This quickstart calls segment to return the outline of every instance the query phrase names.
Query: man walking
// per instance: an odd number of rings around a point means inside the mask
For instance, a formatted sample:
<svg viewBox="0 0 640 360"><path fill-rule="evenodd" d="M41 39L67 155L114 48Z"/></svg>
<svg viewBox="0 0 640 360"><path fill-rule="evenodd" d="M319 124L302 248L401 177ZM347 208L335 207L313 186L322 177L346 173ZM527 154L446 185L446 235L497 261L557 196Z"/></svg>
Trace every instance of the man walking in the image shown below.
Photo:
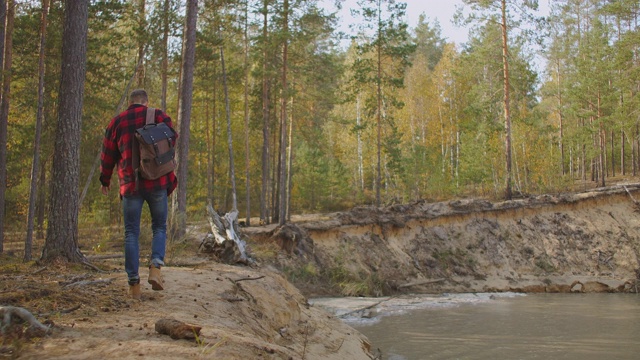
<svg viewBox="0 0 640 360"><path fill-rule="evenodd" d="M148 96L145 90L137 89L130 94L129 107L111 120L106 130L101 155L101 193L108 195L113 168L118 165L119 191L122 201L125 234L124 238L125 268L128 277L129 291L132 298L141 299L141 292L139 270L139 241L141 212L144 202L148 204L152 221L152 241L148 283L152 285L152 290L164 290L160 269L164 264L168 207L168 197L177 186L177 179L173 171L154 180L144 179L138 175L139 157L135 136L136 130L145 126L147 113ZM154 123L164 123L173 130L171 120L162 110L155 109Z"/></svg>

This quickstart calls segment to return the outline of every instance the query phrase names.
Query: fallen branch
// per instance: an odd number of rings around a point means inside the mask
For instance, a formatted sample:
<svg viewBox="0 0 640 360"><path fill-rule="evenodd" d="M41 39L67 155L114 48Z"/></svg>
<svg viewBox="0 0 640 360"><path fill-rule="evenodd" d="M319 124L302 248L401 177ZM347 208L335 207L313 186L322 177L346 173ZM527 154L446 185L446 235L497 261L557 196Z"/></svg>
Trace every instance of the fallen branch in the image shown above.
<svg viewBox="0 0 640 360"><path fill-rule="evenodd" d="M82 306L79 304L71 308L62 310L61 311L57 311L46 313L41 313L37 316L44 317L60 314L67 314L77 310Z"/></svg>
<svg viewBox="0 0 640 360"><path fill-rule="evenodd" d="M238 297L237 297L227 294L221 294L220 298L229 302L238 302L243 301L246 299Z"/></svg>
<svg viewBox="0 0 640 360"><path fill-rule="evenodd" d="M35 275L40 273L44 271L49 267L46 266L44 267L43 267L31 273L31 275Z"/></svg>
<svg viewBox="0 0 640 360"><path fill-rule="evenodd" d="M637 205L638 203L632 195L626 186L625 184L624 186L623 186L625 190L631 199L634 203L635 204Z"/></svg>
<svg viewBox="0 0 640 360"><path fill-rule="evenodd" d="M107 273L107 272L101 269L87 261L83 261L82 264L100 273Z"/></svg>
<svg viewBox="0 0 640 360"><path fill-rule="evenodd" d="M98 255L86 256L87 260L100 260L111 259L124 258L124 254L112 254L108 255Z"/></svg>
<svg viewBox="0 0 640 360"><path fill-rule="evenodd" d="M434 283L442 282L446 280L445 278L438 278L440 279L426 280L413 282L401 285L398 286L399 290L401 288L411 287L413 286L424 285Z"/></svg>
<svg viewBox="0 0 640 360"><path fill-rule="evenodd" d="M50 332L50 327L42 324L28 311L24 308L9 306L0 306L0 333L4 336L7 331L12 324L16 325L12 318L14 316L29 324L29 328L24 332L31 337L36 337L45 335Z"/></svg>
<svg viewBox="0 0 640 360"><path fill-rule="evenodd" d="M72 283L68 284L64 286L65 289L68 288L84 286L91 285L110 283L115 279L111 278L106 278L108 279L89 280L85 280Z"/></svg>
<svg viewBox="0 0 640 360"><path fill-rule="evenodd" d="M236 283L241 281L256 280L261 279L265 277L264 275L253 278L249 277L245 278L241 278L236 280L232 279L229 279L234 283Z"/></svg>
<svg viewBox="0 0 640 360"><path fill-rule="evenodd" d="M201 327L199 326L187 324L177 320L171 319L161 319L156 322L155 327L156 332L160 334L169 335L173 339L194 339L200 335Z"/></svg>
<svg viewBox="0 0 640 360"><path fill-rule="evenodd" d="M632 195L626 186L623 186L625 190L633 202L634 204L635 210L636 212L640 212L640 204Z"/></svg>

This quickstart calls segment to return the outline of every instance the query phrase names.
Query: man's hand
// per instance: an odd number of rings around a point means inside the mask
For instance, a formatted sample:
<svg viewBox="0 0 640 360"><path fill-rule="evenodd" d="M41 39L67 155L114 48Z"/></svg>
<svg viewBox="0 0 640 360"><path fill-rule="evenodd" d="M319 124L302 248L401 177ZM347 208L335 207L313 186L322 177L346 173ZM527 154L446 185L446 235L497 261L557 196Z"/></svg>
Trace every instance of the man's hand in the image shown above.
<svg viewBox="0 0 640 360"><path fill-rule="evenodd" d="M103 195L108 195L109 189L110 191L110 186L101 186L101 191Z"/></svg>

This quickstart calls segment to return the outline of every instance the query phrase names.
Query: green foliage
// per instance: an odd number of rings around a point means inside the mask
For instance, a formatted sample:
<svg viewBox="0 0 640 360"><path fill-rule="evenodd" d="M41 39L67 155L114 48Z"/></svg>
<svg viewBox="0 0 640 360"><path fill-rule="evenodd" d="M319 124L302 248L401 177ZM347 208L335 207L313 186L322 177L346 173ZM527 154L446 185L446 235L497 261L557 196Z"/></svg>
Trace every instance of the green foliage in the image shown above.
<svg viewBox="0 0 640 360"><path fill-rule="evenodd" d="M325 272L329 279L329 282L338 288L343 296L381 296L383 293L383 281L374 274L369 274L362 272L355 274L341 264L336 264L336 265L326 270Z"/></svg>
<svg viewBox="0 0 640 360"><path fill-rule="evenodd" d="M440 25L423 16L412 30L404 20L406 8L403 2L362 0L355 10L360 18L347 49L339 47L335 16L324 12L318 1L291 2L288 33L283 32L283 2L259 1L203 2L200 7L188 170L188 220L203 218L203 206L210 198L223 213L230 208L229 160L219 54L222 46L226 59L239 207L244 209L247 190L254 205L264 196L270 208L274 203L281 109L286 105L292 140L291 213L336 211L376 200L376 190L382 190L382 203L496 194L504 182L505 137L501 35L494 1L467 1L472 12L469 42L455 46L442 37ZM620 175L623 159L625 175L637 173L638 145L637 115L640 107L638 48L640 37L635 28L636 3L629 1L554 2L543 70L538 73L529 30L538 29L531 20L537 1L508 1L510 82L514 187L523 194L571 189L577 179L584 185L603 176ZM119 111L118 104L135 70L140 45L146 49L142 85L149 91L152 104L159 106L162 95L162 59L166 50L168 65L167 112L177 124L183 21L182 4L175 0L146 0L146 19L140 20L139 3L116 0L90 2L87 75L80 149L81 185L91 184L79 216L83 225L113 225L121 222L119 197L102 197L95 174L89 179L107 121ZM22 227L26 215L37 104L38 46L41 10L39 2L18 2L13 37L13 59L8 141L6 220L9 227ZM48 191L59 94L63 2L52 2L47 31L43 137L40 145L46 183L38 185L41 191ZM366 274L344 274L338 265L331 273L337 282L358 283L348 293L369 293L378 287ZM268 117L268 192L262 195L263 105ZM282 70L284 40L288 40L288 92L283 95ZM247 88L249 126L245 135L245 84ZM165 23L168 31L168 49L163 46ZM256 217L259 206L252 205L252 215Z"/></svg>
<svg viewBox="0 0 640 360"><path fill-rule="evenodd" d="M318 280L319 272L314 263L307 263L303 266L299 267L285 267L283 270L288 280L294 283L312 283Z"/></svg>

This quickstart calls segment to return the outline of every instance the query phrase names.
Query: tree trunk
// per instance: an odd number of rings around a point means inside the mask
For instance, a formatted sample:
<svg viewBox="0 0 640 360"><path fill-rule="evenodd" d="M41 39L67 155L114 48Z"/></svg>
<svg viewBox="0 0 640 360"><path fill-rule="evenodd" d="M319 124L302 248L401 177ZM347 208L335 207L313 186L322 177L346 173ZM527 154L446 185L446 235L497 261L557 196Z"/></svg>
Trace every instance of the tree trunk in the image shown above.
<svg viewBox="0 0 640 360"><path fill-rule="evenodd" d="M562 100L562 96L560 76L561 76L560 69L560 63L558 59L556 66L557 80L558 107L558 110L560 126L560 137L559 142L561 157L561 163L562 173L563 177L566 173L565 166L565 160L564 137L564 115L562 107L563 105Z"/></svg>
<svg viewBox="0 0 640 360"><path fill-rule="evenodd" d="M147 38L147 31L145 9L145 0L139 0L138 19L138 52L139 66L137 70L138 78L137 84L137 88L141 89L144 88L145 71L144 68L144 60L143 62L145 45Z"/></svg>
<svg viewBox="0 0 640 360"><path fill-rule="evenodd" d="M280 143L281 141L280 152L279 195L279 225L284 225L286 221L287 185L287 165L286 167L287 159L286 155L287 145L287 113L288 91L287 77L288 69L288 26L289 0L284 0L283 10L284 16L284 37L282 65L282 81L281 116Z"/></svg>
<svg viewBox="0 0 640 360"><path fill-rule="evenodd" d="M162 42L162 53L161 76L161 86L162 90L161 99L161 106L163 111L167 112L167 98L168 76L168 52L169 26L169 22L170 0L164 0L163 5L163 15L162 19L163 23L162 33L163 31Z"/></svg>
<svg viewBox="0 0 640 360"><path fill-rule="evenodd" d="M204 100L205 116L205 125L206 147L206 154L207 166L206 175L207 183L206 181L207 201L208 203L213 205L212 169L212 165L213 151L211 144L212 144L212 130L210 124L210 105L212 102L209 98L210 94L215 94L207 87L205 102ZM205 67L205 72L208 76L209 72L209 62L207 59Z"/></svg>
<svg viewBox="0 0 640 360"><path fill-rule="evenodd" d="M621 151L620 155L621 155L620 159L621 167L621 174L622 176L626 175L625 162L625 133L623 129L621 132Z"/></svg>
<svg viewBox="0 0 640 360"><path fill-rule="evenodd" d="M59 260L75 262L85 261L78 245L79 171L83 95L86 65L88 10L88 2L83 0L67 0L65 4L65 12L63 36L61 82L60 86L58 120L55 142L53 163L51 201L47 235L42 255L42 260L47 261Z"/></svg>
<svg viewBox="0 0 640 360"><path fill-rule="evenodd" d="M211 170L210 174L211 180L209 192L210 197L212 206L215 206L215 197L216 179L215 166L216 158L214 155L217 144L218 134L217 130L218 130L217 124L218 106L217 98L216 94L218 94L218 83L214 80L217 76L217 64L214 60L213 79L212 80L213 86L212 113L211 117L212 123L211 127L212 133L211 151L210 152L211 157L210 162L211 166Z"/></svg>
<svg viewBox="0 0 640 360"><path fill-rule="evenodd" d="M195 61L196 29L198 5L198 0L187 0L187 4L185 30L185 41L181 91L180 98L180 136L178 139L178 146L179 156L177 173L178 179L177 206L178 217L177 230L177 236L181 238L186 232L187 186L189 141L190 137L190 121L193 96L193 77Z"/></svg>
<svg viewBox="0 0 640 360"><path fill-rule="evenodd" d="M279 195L278 188L279 184L278 177L280 173L279 163L280 157L280 152L279 147L281 143L278 139L279 135L277 127L271 133L271 138L270 159L271 163L270 170L270 200L271 206L270 211L271 217L271 221L275 223L279 223L279 213L278 209ZM269 100L274 106L273 114L278 114L277 99L275 99L276 94L274 93L269 95L275 97Z"/></svg>
<svg viewBox="0 0 640 360"><path fill-rule="evenodd" d="M5 220L6 214L5 208L6 204L7 156L8 116L2 116L2 110L0 107L0 253L3 252ZM10 49L10 46L6 46L5 42L10 42L12 31L5 31L5 24L7 24L7 6L11 6L10 14L13 13L13 0L10 0L8 4L3 0L0 0L0 68L5 68L2 63L6 62L5 49ZM2 108L5 96L8 99L9 94L5 93L5 88L3 84L0 105ZM10 74L0 74L0 83L4 84L4 77ZM12 18L9 22L13 23ZM9 59L11 50L9 50Z"/></svg>
<svg viewBox="0 0 640 360"><path fill-rule="evenodd" d="M237 196L235 178L235 172L233 150L233 142L231 124L230 105L229 101L227 81L227 77L224 58L224 52L222 46L220 49L221 70L222 72L224 93L225 97L225 105L227 125L228 146L229 154L229 171L230 181L232 189L232 211L237 213Z"/></svg>
<svg viewBox="0 0 640 360"><path fill-rule="evenodd" d="M512 191L511 184L512 180L511 137L510 97L509 71L508 62L508 50L506 8L506 0L501 0L502 8L502 41L504 84L504 106L505 128L505 144L506 166L506 176L505 199L510 200L512 197Z"/></svg>
<svg viewBox="0 0 640 360"><path fill-rule="evenodd" d="M360 102L360 95L358 93L356 103L356 111L357 135L357 146L358 166L359 186L361 193L364 192L365 181L364 178L363 151L363 146L361 136L361 131L362 131L360 127L361 123Z"/></svg>
<svg viewBox="0 0 640 360"><path fill-rule="evenodd" d="M47 188L46 183L46 164L47 160L46 159L41 163L40 176L39 174L38 195L37 201L36 238L39 239L44 239L45 237L44 231L45 213L46 191Z"/></svg>
<svg viewBox="0 0 640 360"><path fill-rule="evenodd" d="M381 206L381 196L380 192L381 182L381 152L382 132L381 128L382 106L382 83L381 85L382 77L382 47L381 40L382 36L381 19L381 9L379 3L377 10L378 14L377 43L376 47L377 55L377 84L376 82L377 93L377 147L376 182L376 206Z"/></svg>
<svg viewBox="0 0 640 360"><path fill-rule="evenodd" d="M615 168L615 134L613 130L611 130L611 165L612 177L616 177Z"/></svg>
<svg viewBox="0 0 640 360"><path fill-rule="evenodd" d="M244 101L244 113L245 147L245 171L246 181L245 185L246 189L246 216L245 225L250 227L251 209L250 162L250 148L249 125L249 61L248 57L249 53L249 41L248 30L249 24L248 20L249 12L249 0L245 0L244 47L244 95L243 93Z"/></svg>
<svg viewBox="0 0 640 360"><path fill-rule="evenodd" d="M45 55L46 36L47 24L47 18L49 7L49 0L42 0L42 8L40 38L39 63L38 103L37 112L32 166L30 182L29 202L29 206L27 224L27 232L25 242L24 262L31 261L32 257L32 250L37 190L37 184L39 176L40 164L40 146L44 109L44 101Z"/></svg>
<svg viewBox="0 0 640 360"><path fill-rule="evenodd" d="M287 192L285 208L285 212L287 215L287 221L291 221L290 204L291 200L292 180L292 173L293 151L293 144L292 140L293 126L293 116L294 100L292 97L291 104L291 110L290 121L288 129L288 145L289 143L287 158L287 187L286 185Z"/></svg>
<svg viewBox="0 0 640 360"><path fill-rule="evenodd" d="M269 163L270 159L269 148L270 133L269 124L269 87L267 71L268 51L267 39L268 31L268 0L264 0L263 5L263 61L262 98L263 132L262 165L261 200L260 219L264 224L269 223L269 218L268 209L269 199L268 195L270 171Z"/></svg>
<svg viewBox="0 0 640 360"><path fill-rule="evenodd" d="M600 125L599 137L600 147L600 154L599 158L600 166L599 171L601 176L600 180L601 182L600 184L603 188L605 185L605 179L607 174L606 163L606 131L602 122L601 105L601 95L598 90L598 96L597 111L598 121Z"/></svg>

